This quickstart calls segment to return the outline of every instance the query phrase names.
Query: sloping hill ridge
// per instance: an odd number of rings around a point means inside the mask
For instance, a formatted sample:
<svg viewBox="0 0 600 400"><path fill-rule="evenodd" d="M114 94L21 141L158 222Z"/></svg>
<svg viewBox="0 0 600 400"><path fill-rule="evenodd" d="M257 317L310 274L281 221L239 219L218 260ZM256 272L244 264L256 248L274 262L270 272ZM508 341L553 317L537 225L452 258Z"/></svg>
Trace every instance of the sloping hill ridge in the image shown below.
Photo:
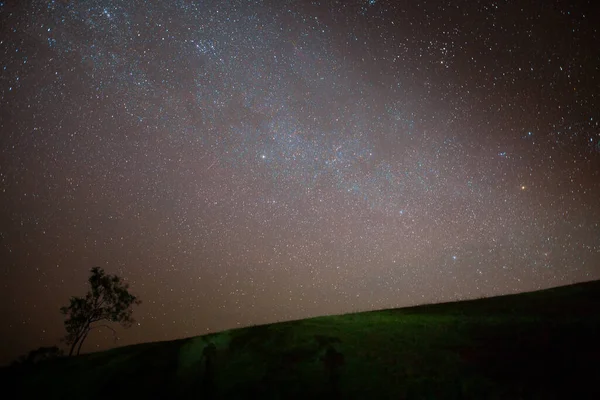
<svg viewBox="0 0 600 400"><path fill-rule="evenodd" d="M230 398L281 399L305 398L350 399L588 399L600 399L600 280L541 291L483 299L316 318L239 329L174 341L140 344L82 356L48 361L26 370L6 369L2 371L4 394L14 389L18 398L71 399L137 398L144 399L207 399Z"/></svg>

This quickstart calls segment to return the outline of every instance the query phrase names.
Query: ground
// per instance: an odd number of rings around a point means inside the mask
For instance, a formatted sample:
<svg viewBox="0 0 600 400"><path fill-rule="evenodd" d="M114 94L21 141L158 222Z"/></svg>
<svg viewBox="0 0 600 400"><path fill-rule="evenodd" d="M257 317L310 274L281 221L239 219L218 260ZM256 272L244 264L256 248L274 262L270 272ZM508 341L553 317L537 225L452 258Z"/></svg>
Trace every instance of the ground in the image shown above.
<svg viewBox="0 0 600 400"><path fill-rule="evenodd" d="M537 292L468 301L316 318L240 329L175 341L142 344L69 358L46 361L32 367L2 369L3 385L8 391L14 389L25 398L98 399L109 398L180 399L233 398L281 399L302 398L357 399L529 399L600 398L600 386L595 382L600 373L600 313L600 280Z"/></svg>

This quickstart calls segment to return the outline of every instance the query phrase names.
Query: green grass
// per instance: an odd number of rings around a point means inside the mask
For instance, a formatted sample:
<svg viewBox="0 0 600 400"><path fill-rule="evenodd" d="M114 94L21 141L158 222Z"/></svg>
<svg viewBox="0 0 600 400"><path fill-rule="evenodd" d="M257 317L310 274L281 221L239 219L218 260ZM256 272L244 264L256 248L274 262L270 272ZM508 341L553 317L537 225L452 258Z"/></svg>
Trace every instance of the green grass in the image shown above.
<svg viewBox="0 0 600 400"><path fill-rule="evenodd" d="M75 357L44 362L28 369L2 369L3 389L13 386L20 398L68 399L141 398L172 399L233 398L280 399L301 398L380 399L527 399L600 398L600 383L595 382L600 375L600 282L591 282L536 292L460 302L324 317L239 329L176 341L141 344Z"/></svg>

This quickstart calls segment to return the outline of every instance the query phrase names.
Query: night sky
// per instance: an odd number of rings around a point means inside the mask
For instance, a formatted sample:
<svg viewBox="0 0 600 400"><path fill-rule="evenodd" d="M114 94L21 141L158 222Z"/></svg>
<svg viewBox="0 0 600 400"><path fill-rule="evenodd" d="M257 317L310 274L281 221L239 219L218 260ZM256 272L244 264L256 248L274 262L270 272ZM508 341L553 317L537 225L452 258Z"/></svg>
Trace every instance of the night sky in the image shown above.
<svg viewBox="0 0 600 400"><path fill-rule="evenodd" d="M84 295L90 270L94 265L125 278L144 303L135 309L136 325L120 332L119 345L187 337L231 328L329 314L378 309L526 291L600 278L600 13L597 1L220 1L0 0L0 276L1 364L36 347L58 344L64 332L59 309L71 295ZM94 331L84 345L83 352L114 346L111 331Z"/></svg>

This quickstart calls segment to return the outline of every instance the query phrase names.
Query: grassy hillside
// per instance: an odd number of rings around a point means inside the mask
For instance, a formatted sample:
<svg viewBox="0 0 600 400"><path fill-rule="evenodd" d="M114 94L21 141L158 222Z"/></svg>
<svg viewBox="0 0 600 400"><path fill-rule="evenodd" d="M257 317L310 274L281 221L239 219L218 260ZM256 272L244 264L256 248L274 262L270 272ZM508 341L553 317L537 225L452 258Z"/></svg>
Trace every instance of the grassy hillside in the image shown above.
<svg viewBox="0 0 600 400"><path fill-rule="evenodd" d="M600 282L591 282L536 292L476 300L318 318L239 329L176 341L142 344L72 358L49 361L25 370L2 370L4 394L13 384L20 398L102 399L107 398L186 398L248 398L265 399L320 398L360 399L365 398L406 399L529 399L600 398L600 341Z"/></svg>

